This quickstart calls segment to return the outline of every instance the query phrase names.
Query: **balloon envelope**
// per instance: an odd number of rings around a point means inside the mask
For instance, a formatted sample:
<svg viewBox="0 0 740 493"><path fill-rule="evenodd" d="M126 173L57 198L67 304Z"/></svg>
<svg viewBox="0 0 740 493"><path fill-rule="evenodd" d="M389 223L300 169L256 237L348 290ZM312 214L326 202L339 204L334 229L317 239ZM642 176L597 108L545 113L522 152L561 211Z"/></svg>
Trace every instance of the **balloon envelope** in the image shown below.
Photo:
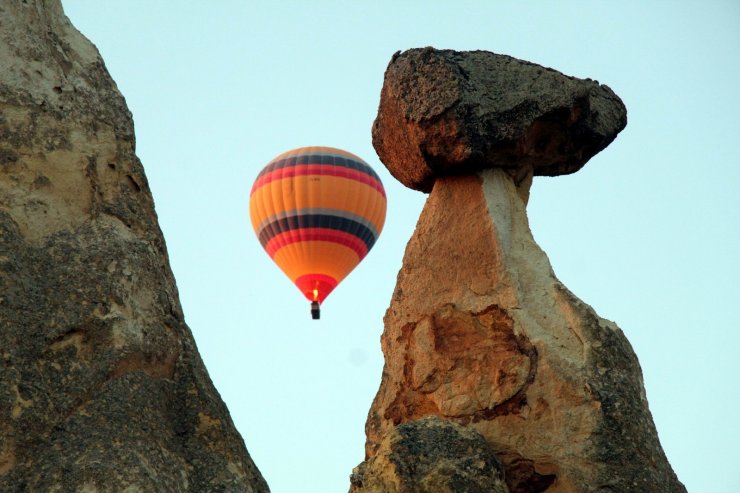
<svg viewBox="0 0 740 493"><path fill-rule="evenodd" d="M257 177L250 194L250 216L253 228L261 244L275 262L309 300L321 303L340 282L358 265L375 243L384 225L386 210L386 195L379 177L369 165L353 153L330 147L302 147L279 155L267 164Z"/></svg>

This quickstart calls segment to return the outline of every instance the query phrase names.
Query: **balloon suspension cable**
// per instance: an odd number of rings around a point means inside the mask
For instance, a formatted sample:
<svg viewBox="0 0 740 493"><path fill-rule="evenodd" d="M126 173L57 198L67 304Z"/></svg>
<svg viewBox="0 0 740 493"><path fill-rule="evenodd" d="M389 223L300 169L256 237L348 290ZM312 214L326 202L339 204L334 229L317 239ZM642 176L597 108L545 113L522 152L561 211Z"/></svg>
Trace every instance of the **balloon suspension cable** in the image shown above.
<svg viewBox="0 0 740 493"><path fill-rule="evenodd" d="M320 319L320 306L318 301L312 301L311 304L311 311L312 319L316 320Z"/></svg>

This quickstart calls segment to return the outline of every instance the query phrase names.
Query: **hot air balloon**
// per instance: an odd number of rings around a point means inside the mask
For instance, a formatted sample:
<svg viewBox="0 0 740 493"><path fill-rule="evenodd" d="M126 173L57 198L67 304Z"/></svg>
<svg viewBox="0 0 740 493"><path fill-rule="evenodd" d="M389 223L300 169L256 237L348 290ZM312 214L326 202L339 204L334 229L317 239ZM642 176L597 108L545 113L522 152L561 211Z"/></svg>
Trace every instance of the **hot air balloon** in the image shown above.
<svg viewBox="0 0 740 493"><path fill-rule="evenodd" d="M320 318L320 305L335 288L359 263L374 245L384 225L386 210L386 195L379 177L370 166L357 156L346 151L330 147L302 147L284 153L271 160L258 175L252 187L250 197L250 218L257 237L268 254L311 303L312 319Z"/></svg>

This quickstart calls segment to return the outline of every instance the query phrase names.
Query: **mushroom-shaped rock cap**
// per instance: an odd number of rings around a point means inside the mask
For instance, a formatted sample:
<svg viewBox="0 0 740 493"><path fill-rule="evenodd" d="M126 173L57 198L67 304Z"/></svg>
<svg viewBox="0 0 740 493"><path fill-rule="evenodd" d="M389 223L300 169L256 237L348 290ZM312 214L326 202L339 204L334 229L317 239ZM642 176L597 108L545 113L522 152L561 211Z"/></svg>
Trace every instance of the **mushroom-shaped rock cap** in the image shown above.
<svg viewBox="0 0 740 493"><path fill-rule="evenodd" d="M378 115L373 126L373 144L380 158L394 177L410 188L429 192L437 176L466 174L493 167L508 169L518 175L530 174L552 176L572 173L578 170L593 156L607 146L626 125L626 108L618 96L608 87L590 79L578 79L539 65L486 51L461 52L424 48L395 53L386 71Z"/></svg>

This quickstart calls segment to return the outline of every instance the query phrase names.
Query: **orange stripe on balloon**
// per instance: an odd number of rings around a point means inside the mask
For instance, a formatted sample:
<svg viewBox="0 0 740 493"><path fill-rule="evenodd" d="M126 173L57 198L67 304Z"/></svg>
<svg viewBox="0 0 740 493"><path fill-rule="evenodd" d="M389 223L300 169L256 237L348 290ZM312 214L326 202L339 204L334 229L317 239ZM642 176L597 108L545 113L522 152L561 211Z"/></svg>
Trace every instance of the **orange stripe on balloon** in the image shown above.
<svg viewBox="0 0 740 493"><path fill-rule="evenodd" d="M333 242L319 241L304 241L286 245L275 253L273 260L285 273L292 280L309 273L322 273L330 276L340 281L346 277L359 263L359 258L354 250L342 245Z"/></svg>
<svg viewBox="0 0 740 493"><path fill-rule="evenodd" d="M386 208L386 199L377 190L362 183L344 178L324 175L319 180L313 181L311 175L283 180L276 180L262 186L253 193L250 198L250 216L254 227L260 226L269 216L300 208L321 208L342 210L364 218L371 222L378 232L382 230L384 223ZM309 190L310 200L300 200L297 196L299 190Z"/></svg>

